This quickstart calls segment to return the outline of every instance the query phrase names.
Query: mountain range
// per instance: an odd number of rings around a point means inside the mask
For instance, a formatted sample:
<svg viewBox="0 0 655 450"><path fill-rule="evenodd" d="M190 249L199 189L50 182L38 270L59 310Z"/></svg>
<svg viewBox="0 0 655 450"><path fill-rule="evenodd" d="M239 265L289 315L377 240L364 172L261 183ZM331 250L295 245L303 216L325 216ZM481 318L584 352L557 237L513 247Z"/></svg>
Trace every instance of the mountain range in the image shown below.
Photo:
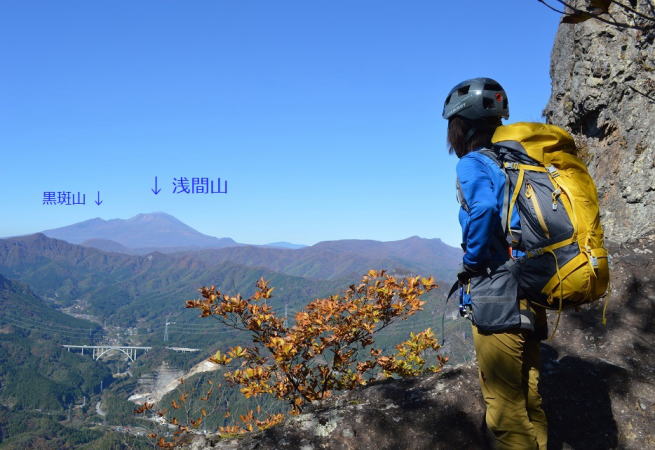
<svg viewBox="0 0 655 450"><path fill-rule="evenodd" d="M173 315L178 326L205 326L191 312L183 308L184 300L197 297L197 288L213 284L230 294L251 294L257 279L264 277L276 288L274 306L280 312L286 309L292 313L315 298L334 294L356 281L370 269L385 269L397 275L419 274L425 276L432 275L444 285L454 277L461 257L461 250L448 246L438 239L424 239L416 236L398 241L351 240L327 241L296 249L238 244L230 238L218 239L199 233L173 217L162 213L140 215L128 220L91 220L47 232L65 236L75 243L39 233L0 240L0 274L26 284L54 306L92 315L115 326L140 328L143 334L141 343L161 338L157 331L169 315ZM144 255L131 253L130 249L145 249L148 245L171 250L175 244L181 250L166 253L154 251ZM198 336L186 336L180 344L198 345ZM216 246L218 241L233 245L221 248L194 247L190 244ZM75 235L76 230L82 230L80 237Z"/></svg>
<svg viewBox="0 0 655 450"><path fill-rule="evenodd" d="M230 238L218 238L201 233L172 216L162 212L140 214L128 219L116 219L104 220L100 218L95 218L63 227L42 231L46 236L67 241L74 244L82 244L110 251L142 254L154 251L169 252L197 248L219 248L240 245Z"/></svg>
<svg viewBox="0 0 655 450"><path fill-rule="evenodd" d="M449 280L454 278L462 254L461 250L448 246L438 239L426 239L414 236L403 240L384 242L369 240L345 240L320 242L314 245L295 250L244 246L181 253L209 263L231 262L248 266L260 267L290 275L316 279L334 279L347 278L354 279L372 268L385 268L396 273L416 273L424 275L432 275L439 280Z"/></svg>
<svg viewBox="0 0 655 450"><path fill-rule="evenodd" d="M89 247L93 247L105 251L129 254L146 254L156 251L163 253L169 253L188 250L215 248L221 248L244 245L239 243L228 237L218 238L204 234L185 224L173 216L163 212L155 212L146 214L140 214L128 219L116 219L104 220L100 218L96 218L66 226L42 231L46 236ZM305 245L286 242L275 242L263 245L263 247L296 249L305 247Z"/></svg>
<svg viewBox="0 0 655 450"><path fill-rule="evenodd" d="M230 262L256 267L261 267L286 274L317 279L334 279L342 277L351 277L376 266L381 266L431 274L440 279L451 279L461 256L461 250L445 245L440 239L425 239L415 236L403 240L384 242L369 240L341 240L320 242L312 246L306 246L284 242L277 242L264 245L248 245L239 243L228 237L219 238L203 234L170 215L162 212L139 214L129 219L92 219L67 226L43 231L44 236L108 252L135 255L146 255L154 252L187 254L209 263Z"/></svg>

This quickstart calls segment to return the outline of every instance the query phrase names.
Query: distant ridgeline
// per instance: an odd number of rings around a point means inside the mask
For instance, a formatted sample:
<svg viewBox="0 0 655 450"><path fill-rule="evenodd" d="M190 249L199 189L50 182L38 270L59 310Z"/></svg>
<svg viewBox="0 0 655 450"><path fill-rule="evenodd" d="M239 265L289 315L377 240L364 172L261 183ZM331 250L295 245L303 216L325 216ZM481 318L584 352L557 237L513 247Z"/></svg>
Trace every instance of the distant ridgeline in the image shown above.
<svg viewBox="0 0 655 450"><path fill-rule="evenodd" d="M171 254L155 253L143 256L109 253L36 234L22 237L0 240L0 273L27 284L41 296L61 307L74 307L77 312L92 315L107 324L131 330L141 345L161 343L168 320L169 345L197 347L221 335L208 334L217 330L211 324L198 320L195 314L182 308L184 300L198 297L198 287L214 284L231 294L252 292L257 279L263 276L275 287L273 305L276 310L291 317L310 300L338 292L355 281L370 268L387 268L391 273L433 275L445 285L453 277L460 250L444 245L441 241L415 238L385 243L373 241L342 241L326 242L296 250L248 246L182 252ZM437 291L427 309L441 307Z"/></svg>

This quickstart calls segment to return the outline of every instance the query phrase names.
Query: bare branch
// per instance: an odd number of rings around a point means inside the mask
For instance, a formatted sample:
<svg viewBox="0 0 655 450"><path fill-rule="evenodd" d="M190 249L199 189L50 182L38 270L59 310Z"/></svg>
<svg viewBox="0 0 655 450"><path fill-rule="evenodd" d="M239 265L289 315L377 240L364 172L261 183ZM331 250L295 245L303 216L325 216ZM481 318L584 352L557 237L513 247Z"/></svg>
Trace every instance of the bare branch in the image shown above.
<svg viewBox="0 0 655 450"><path fill-rule="evenodd" d="M570 16L576 14L587 14L594 19L607 24L621 28L626 28L642 30L644 27L633 25L627 23L619 22L615 20L609 20L600 16L604 13L595 13L588 11L583 10L572 5L571 3L564 0L556 0L556 1L572 11L574 13L565 13L565 15Z"/></svg>
<svg viewBox="0 0 655 450"><path fill-rule="evenodd" d="M611 4L614 4L628 12L633 20L637 20L635 16L653 23L646 25L631 24L626 22L621 22L615 19L610 13L605 11L595 12L578 8L569 1L563 0L554 0L568 10L561 10L551 5L545 0L536 0L545 6L549 9L566 17L587 16L581 20L593 19L612 26L623 29L634 29L643 31L653 29L655 29L655 16L650 16L642 13L631 7L616 0L610 0ZM650 9L655 12L655 6L649 2ZM601 16L606 14L610 16L611 20Z"/></svg>
<svg viewBox="0 0 655 450"><path fill-rule="evenodd" d="M559 10L556 8L547 3L545 0L536 0L540 3L544 5L549 9L555 12L563 15L567 15L567 13L565 11Z"/></svg>
<svg viewBox="0 0 655 450"><path fill-rule="evenodd" d="M655 97L639 90L637 89L633 86L628 84L627 86L634 91L639 94L653 102L655 102Z"/></svg>
<svg viewBox="0 0 655 450"><path fill-rule="evenodd" d="M616 5L644 19L651 21L655 21L655 16L650 16L646 15L631 7L622 3L617 0L611 0L611 3ZM652 2L648 2L648 3L652 10L654 8L654 4Z"/></svg>

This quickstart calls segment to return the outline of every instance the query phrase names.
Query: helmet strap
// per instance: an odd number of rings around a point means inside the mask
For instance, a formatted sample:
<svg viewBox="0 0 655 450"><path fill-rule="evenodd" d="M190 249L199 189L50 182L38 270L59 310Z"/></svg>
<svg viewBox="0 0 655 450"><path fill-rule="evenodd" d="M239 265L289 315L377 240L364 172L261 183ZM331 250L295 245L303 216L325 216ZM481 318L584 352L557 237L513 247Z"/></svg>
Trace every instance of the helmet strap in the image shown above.
<svg viewBox="0 0 655 450"><path fill-rule="evenodd" d="M475 133L476 133L477 129L478 128L472 127L468 130L468 131L465 137L465 143L468 143Z"/></svg>

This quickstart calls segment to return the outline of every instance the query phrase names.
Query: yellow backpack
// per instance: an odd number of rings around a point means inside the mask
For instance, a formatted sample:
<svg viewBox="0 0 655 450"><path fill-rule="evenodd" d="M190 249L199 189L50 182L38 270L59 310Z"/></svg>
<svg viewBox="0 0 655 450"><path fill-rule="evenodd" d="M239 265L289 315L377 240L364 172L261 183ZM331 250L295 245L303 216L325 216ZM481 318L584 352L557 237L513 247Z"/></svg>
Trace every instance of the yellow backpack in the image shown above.
<svg viewBox="0 0 655 450"><path fill-rule="evenodd" d="M503 222L506 227L511 246L526 253L517 261L520 289L527 298L552 309L581 305L598 299L606 292L609 280L608 253L604 247L597 193L594 183L584 163L575 156L576 148L572 136L563 129L553 125L523 122L497 128L492 140L495 159L504 170L507 177ZM514 209L518 209L521 230L513 230L510 225Z"/></svg>

